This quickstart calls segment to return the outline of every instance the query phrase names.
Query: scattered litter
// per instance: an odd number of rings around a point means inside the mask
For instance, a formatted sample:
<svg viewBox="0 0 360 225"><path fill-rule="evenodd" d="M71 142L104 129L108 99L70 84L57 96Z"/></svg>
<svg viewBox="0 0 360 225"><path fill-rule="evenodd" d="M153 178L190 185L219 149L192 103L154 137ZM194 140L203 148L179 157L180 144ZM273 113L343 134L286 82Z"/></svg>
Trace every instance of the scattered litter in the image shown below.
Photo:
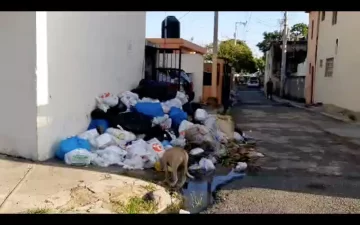
<svg viewBox="0 0 360 225"><path fill-rule="evenodd" d="M251 158L261 158L265 156L261 153L253 151L252 151L248 153L248 157Z"/></svg>
<svg viewBox="0 0 360 225"><path fill-rule="evenodd" d="M212 161L208 159L204 158L202 158L199 163L199 166L204 169L206 170L204 171L215 170L215 167Z"/></svg>
<svg viewBox="0 0 360 225"><path fill-rule="evenodd" d="M189 170L197 170L201 169L201 166L198 164L196 163L192 165L189 167Z"/></svg>
<svg viewBox="0 0 360 225"><path fill-rule="evenodd" d="M241 136L238 132L234 132L234 139L239 142L243 142L245 140L243 136Z"/></svg>
<svg viewBox="0 0 360 225"><path fill-rule="evenodd" d="M238 162L235 168L235 172L242 172L247 169L247 163L243 162Z"/></svg>
<svg viewBox="0 0 360 225"><path fill-rule="evenodd" d="M182 209L180 209L179 214L190 214L190 212Z"/></svg>
<svg viewBox="0 0 360 225"><path fill-rule="evenodd" d="M203 109L197 109L195 112L195 118L197 121L204 122L208 117L208 113Z"/></svg>
<svg viewBox="0 0 360 225"><path fill-rule="evenodd" d="M194 148L196 149L192 149L190 152L191 155L196 155L200 154L204 152L204 150L200 148Z"/></svg>

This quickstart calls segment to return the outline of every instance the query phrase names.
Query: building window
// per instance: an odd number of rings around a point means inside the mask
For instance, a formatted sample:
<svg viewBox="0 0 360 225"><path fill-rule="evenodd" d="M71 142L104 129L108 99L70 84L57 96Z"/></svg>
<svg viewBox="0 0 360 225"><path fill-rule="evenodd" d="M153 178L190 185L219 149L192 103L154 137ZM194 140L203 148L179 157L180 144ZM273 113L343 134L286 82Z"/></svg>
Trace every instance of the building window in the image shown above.
<svg viewBox="0 0 360 225"><path fill-rule="evenodd" d="M332 16L332 25L338 24L337 23L337 11L333 11Z"/></svg>
<svg viewBox="0 0 360 225"><path fill-rule="evenodd" d="M326 12L324 11L322 11L321 14L321 20L324 21L325 19Z"/></svg>
<svg viewBox="0 0 360 225"><path fill-rule="evenodd" d="M336 45L335 50L335 54L337 54L338 50L338 39L336 39Z"/></svg>
<svg viewBox="0 0 360 225"><path fill-rule="evenodd" d="M312 20L311 27L311 41L313 38L314 24L314 20Z"/></svg>
<svg viewBox="0 0 360 225"><path fill-rule="evenodd" d="M326 58L325 73L325 77L332 77L333 75L334 58L328 58L327 60Z"/></svg>

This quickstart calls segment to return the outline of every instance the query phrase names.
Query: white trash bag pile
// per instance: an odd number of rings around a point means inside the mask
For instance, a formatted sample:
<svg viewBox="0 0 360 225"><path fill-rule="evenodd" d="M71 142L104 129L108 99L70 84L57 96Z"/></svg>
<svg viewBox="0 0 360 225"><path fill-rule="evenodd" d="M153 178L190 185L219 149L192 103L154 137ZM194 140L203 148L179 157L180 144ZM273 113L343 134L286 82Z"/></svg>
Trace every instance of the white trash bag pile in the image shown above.
<svg viewBox="0 0 360 225"><path fill-rule="evenodd" d="M229 137L227 130L222 130L218 124L216 115L210 115L203 109L197 109L194 118L202 124L195 124L184 119L178 128L179 136L171 135L172 140L167 143L161 142L156 138L146 141L142 140L143 135L136 135L131 132L125 130L121 127L106 129L103 134L99 134L96 128L83 132L75 137L86 140L90 143L91 149L75 149L66 153L64 157L65 163L70 165L83 166L91 164L101 167L108 167L114 165L123 167L124 169L135 170L154 168L155 164L160 160L165 151L175 146L184 147L188 141L189 143L200 144L207 142L211 144L212 149L215 149L215 153L221 149L221 145L233 138L239 141L243 141L244 137L240 134L235 132ZM125 91L118 95L114 95L110 93L106 93L96 97L97 107L105 112L111 107L116 106L120 100L123 104L127 106L128 110L139 102L160 102L156 99L144 98L140 99L138 95L129 91ZM152 118L153 126L158 125L164 130L170 130L172 121L166 113L173 107L177 107L182 109L182 105L188 101L188 97L183 93L177 92L176 98L161 103L164 112L164 116ZM203 169L207 171L215 170L216 158L212 155L201 158L197 163L190 165L189 169L194 170ZM204 149L198 148L190 150L189 154L194 156L203 153ZM245 164L239 164L236 169L241 170L246 169Z"/></svg>

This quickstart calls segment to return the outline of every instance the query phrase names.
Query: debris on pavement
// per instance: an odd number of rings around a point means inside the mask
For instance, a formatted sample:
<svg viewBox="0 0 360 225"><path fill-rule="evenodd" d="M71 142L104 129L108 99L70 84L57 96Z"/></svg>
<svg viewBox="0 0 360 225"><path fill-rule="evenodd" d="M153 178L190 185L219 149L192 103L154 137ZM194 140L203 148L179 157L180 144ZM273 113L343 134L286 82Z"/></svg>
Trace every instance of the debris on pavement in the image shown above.
<svg viewBox="0 0 360 225"><path fill-rule="evenodd" d="M91 120L87 130L75 136L62 140L56 152L56 157L65 161L66 164L76 166L85 166L90 164L101 167L116 165L131 170L139 170L153 168L157 171L163 171L159 162L164 153L169 149L176 146L184 148L189 154L189 170L197 170L212 171L216 169L215 164L219 162L224 165L234 167L236 171L245 171L249 164L265 156L254 149L255 144L254 140L235 128L234 122L231 116L209 114L200 104L191 102L191 98L185 93L173 90L160 82L142 80L137 88L117 94L105 93L96 97L96 108L91 113Z"/></svg>

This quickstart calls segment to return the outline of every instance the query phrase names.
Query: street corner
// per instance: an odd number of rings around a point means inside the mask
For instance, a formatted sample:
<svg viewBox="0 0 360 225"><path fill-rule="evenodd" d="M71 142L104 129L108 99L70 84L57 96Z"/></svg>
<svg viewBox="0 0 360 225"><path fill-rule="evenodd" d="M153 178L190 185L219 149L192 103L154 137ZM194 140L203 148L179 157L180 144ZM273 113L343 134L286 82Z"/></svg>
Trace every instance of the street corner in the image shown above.
<svg viewBox="0 0 360 225"><path fill-rule="evenodd" d="M140 180L123 176L111 174L67 168L52 167L38 165L33 170L10 196L0 209L0 213L26 213L30 214L65 213L123 213L127 214L140 213L147 213L154 214L163 212L171 203L171 196L164 188L155 184Z"/></svg>

